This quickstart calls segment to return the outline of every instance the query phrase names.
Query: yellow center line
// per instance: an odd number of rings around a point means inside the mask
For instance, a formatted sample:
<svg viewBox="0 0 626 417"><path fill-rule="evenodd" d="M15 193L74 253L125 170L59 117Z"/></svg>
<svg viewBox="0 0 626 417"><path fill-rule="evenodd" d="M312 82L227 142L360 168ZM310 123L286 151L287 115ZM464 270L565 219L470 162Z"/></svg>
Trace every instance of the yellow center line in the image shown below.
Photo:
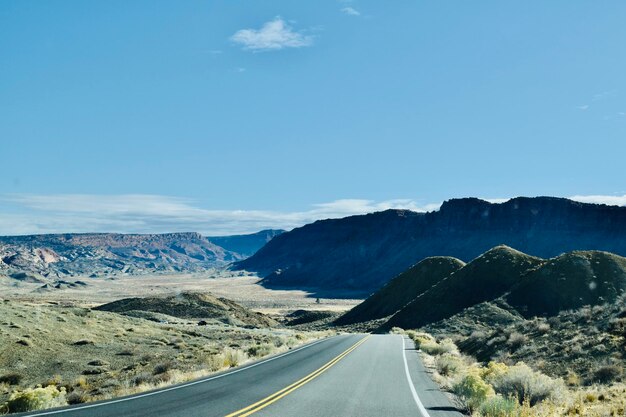
<svg viewBox="0 0 626 417"><path fill-rule="evenodd" d="M304 385L314 379L333 366L350 353L367 340L370 336L368 335L353 345L324 365L306 376L286 387L251 405L230 414L224 417L246 417L266 407L275 402Z"/></svg>

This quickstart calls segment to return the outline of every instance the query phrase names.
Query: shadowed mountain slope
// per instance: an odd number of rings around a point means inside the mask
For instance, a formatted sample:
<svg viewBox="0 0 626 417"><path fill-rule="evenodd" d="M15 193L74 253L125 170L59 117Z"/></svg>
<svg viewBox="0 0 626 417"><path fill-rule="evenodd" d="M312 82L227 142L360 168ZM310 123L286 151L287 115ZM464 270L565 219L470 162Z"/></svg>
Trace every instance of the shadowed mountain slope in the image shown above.
<svg viewBox="0 0 626 417"><path fill-rule="evenodd" d="M285 232L284 230L268 229L252 234L212 237L207 237L208 240L218 246L228 251L238 254L243 258L251 256L271 240L275 237Z"/></svg>
<svg viewBox="0 0 626 417"><path fill-rule="evenodd" d="M471 306L500 297L522 281L525 274L544 263L542 259L530 256L505 246L498 246L486 252L463 267L442 280L427 291L421 294L390 318L383 328L387 329L395 326L405 328L415 328L447 318Z"/></svg>
<svg viewBox="0 0 626 417"><path fill-rule="evenodd" d="M605 252L595 251L576 251L548 260L544 265L528 274L524 281L506 297L507 302L525 317L557 315L560 311L579 308L585 305L597 305L605 303L612 303L626 291L626 258Z"/></svg>
<svg viewBox="0 0 626 417"><path fill-rule="evenodd" d="M362 303L356 306L345 314L337 319L335 323L339 325L344 325L382 318L394 314L418 296L466 264L453 257L430 257L421 261L396 277Z"/></svg>
<svg viewBox="0 0 626 417"><path fill-rule="evenodd" d="M124 299L96 307L95 310L123 313L136 312L147 312L158 313L180 318L205 319L215 319L230 324L258 327L269 327L276 326L277 322L262 314L253 312L230 300L223 298L218 298L206 293L185 292L174 296L162 297L130 298Z"/></svg>
<svg viewBox="0 0 626 417"><path fill-rule="evenodd" d="M549 258L572 250L603 250L626 256L626 207L621 207L581 203L562 198L542 197L531 198L519 197L497 205L476 198L456 199L445 202L437 212L419 213L403 210L390 210L366 215L319 221L277 236L251 257L235 264L234 268L258 272L264 279L264 285L271 287L285 287L362 290L366 294L379 288L392 278L424 258L444 254L468 261L496 245L505 244L535 256Z"/></svg>

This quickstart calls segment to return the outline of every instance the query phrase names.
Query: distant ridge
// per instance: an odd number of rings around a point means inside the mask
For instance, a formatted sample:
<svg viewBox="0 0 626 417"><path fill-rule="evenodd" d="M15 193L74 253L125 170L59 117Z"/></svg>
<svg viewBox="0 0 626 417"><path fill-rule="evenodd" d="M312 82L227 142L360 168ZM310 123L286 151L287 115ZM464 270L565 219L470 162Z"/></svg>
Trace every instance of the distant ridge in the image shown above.
<svg viewBox="0 0 626 417"><path fill-rule="evenodd" d="M345 289L361 291L366 295L379 288L392 278L427 256L449 255L467 262L495 246L504 244L534 256L548 258L574 250L601 250L626 256L626 207L582 203L556 197L518 197L503 203L496 204L474 198L454 199L445 202L437 212L417 213L405 210L391 210L359 216L319 221L279 235L249 258L235 263L234 268L258 272L264 279L263 284L269 287L314 288L322 290Z"/></svg>
<svg viewBox="0 0 626 417"><path fill-rule="evenodd" d="M230 262L243 259L251 252L255 251L280 232L276 231L263 231L258 234L218 238L230 247L230 250L218 245L198 233L136 234L96 233L32 235L0 237L0 274L19 279L27 278L38 282L42 278L86 275L91 276L117 275L121 274L134 275L154 273L200 272L211 268L224 266Z"/></svg>

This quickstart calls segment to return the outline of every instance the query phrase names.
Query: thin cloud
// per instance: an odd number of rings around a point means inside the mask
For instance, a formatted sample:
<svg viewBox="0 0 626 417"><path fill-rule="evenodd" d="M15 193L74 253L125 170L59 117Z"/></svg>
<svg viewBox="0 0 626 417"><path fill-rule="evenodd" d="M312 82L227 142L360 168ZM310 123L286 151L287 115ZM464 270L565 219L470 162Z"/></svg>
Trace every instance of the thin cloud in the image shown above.
<svg viewBox="0 0 626 417"><path fill-rule="evenodd" d="M589 109L590 106L588 105L580 105L576 107L578 108L577 109L584 111Z"/></svg>
<svg viewBox="0 0 626 417"><path fill-rule="evenodd" d="M360 12L352 7L345 7L339 10L341 11L341 12L348 15L353 16L360 16L361 14Z"/></svg>
<svg viewBox="0 0 626 417"><path fill-rule="evenodd" d="M626 206L626 195L619 196L604 195L576 195L574 196L568 197L572 200L585 203L602 204L618 206Z"/></svg>
<svg viewBox="0 0 626 417"><path fill-rule="evenodd" d="M410 199L399 199L380 201L361 199L342 199L326 203L316 204L302 211L234 210L212 210L198 207L192 199L155 195L93 195L77 194L43 195L21 194L0 196L0 235L11 235L82 232L157 233L196 231L206 235L225 235L255 232L267 228L292 229L321 219L338 218L391 209L405 209L418 212L434 211L440 209L441 203L422 204ZM626 206L626 195L577 195L568 198L579 202ZM504 198L484 199L494 203L502 203L510 199Z"/></svg>
<svg viewBox="0 0 626 417"><path fill-rule="evenodd" d="M599 92L601 93L594 94L592 100L595 101L600 101L617 95L617 90L608 90L610 91Z"/></svg>
<svg viewBox="0 0 626 417"><path fill-rule="evenodd" d="M277 50L288 48L298 48L311 46L313 43L313 37L305 34L301 31L296 31L284 20L279 16L274 19L263 24L260 29L243 29L236 32L230 39L243 47L243 49L255 52Z"/></svg>
<svg viewBox="0 0 626 417"><path fill-rule="evenodd" d="M256 210L210 210L197 207L191 199L154 195L32 195L10 195L0 198L0 235L83 232L157 233L189 231L197 231L206 235L223 235L254 232L266 228L276 228L291 229L321 219L342 217L390 209L407 209L415 211L431 210L430 206L421 206L412 200L401 199L378 202L360 199L344 199L312 206L309 210L288 212Z"/></svg>

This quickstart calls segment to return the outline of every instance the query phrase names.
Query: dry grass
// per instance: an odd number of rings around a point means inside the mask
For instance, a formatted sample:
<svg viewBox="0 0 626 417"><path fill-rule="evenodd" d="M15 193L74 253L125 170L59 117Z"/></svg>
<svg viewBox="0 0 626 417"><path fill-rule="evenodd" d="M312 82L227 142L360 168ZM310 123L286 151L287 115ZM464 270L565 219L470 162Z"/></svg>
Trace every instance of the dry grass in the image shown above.
<svg viewBox="0 0 626 417"><path fill-rule="evenodd" d="M193 321L172 318L167 324L105 312L54 305L39 305L5 300L0 306L0 405L9 402L12 395L32 389L39 385L64 390L63 403L77 403L109 398L147 390L200 377L218 371L243 364L253 359L284 351L315 338L327 336L329 332L306 333L285 329L250 329L214 324L199 326ZM29 346L15 343L23 339L29 340ZM33 406L44 407L47 402L35 402Z"/></svg>

